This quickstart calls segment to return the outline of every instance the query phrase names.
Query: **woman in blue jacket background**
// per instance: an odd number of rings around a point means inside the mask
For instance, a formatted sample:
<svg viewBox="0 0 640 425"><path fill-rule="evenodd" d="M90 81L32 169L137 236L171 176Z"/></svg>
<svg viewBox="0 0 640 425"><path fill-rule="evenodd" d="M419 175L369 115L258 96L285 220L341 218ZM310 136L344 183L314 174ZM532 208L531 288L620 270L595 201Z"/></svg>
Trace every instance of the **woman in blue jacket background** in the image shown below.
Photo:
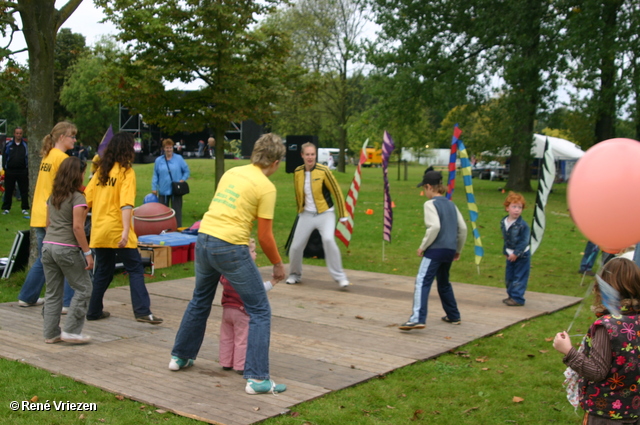
<svg viewBox="0 0 640 425"><path fill-rule="evenodd" d="M172 182L183 182L189 178L190 174L189 168L182 156L173 152L174 143L172 139L166 139L162 142L164 155L158 157L155 162L152 183L152 191L158 198L161 203L174 209L178 228L182 226L182 195L175 195L172 191Z"/></svg>

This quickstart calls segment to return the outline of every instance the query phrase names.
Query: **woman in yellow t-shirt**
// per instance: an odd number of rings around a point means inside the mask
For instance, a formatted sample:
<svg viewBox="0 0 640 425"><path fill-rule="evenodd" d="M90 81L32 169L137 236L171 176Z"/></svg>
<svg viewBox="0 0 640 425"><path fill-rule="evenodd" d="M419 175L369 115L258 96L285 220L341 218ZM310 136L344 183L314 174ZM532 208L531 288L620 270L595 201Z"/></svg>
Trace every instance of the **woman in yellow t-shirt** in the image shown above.
<svg viewBox="0 0 640 425"><path fill-rule="evenodd" d="M129 276L130 290L133 310L136 321L153 324L162 323L162 319L152 314L150 307L150 298L144 282L144 270L137 246L137 237L132 228L133 210L136 194L136 176L131 164L135 156L134 139L130 133L120 132L113 136L100 159L96 173L94 174L85 191L88 207L92 209L92 226L90 244L96 255L95 260L96 265L93 283L93 290L87 313L87 320L99 320L109 317L110 313L103 310L103 297L113 278L117 254Z"/></svg>
<svg viewBox="0 0 640 425"><path fill-rule="evenodd" d="M69 156L64 152L73 148L76 140L77 129L75 125L69 122L64 121L56 124L49 134L44 137L41 152L42 159L33 197L30 224L35 229L38 257L29 271L18 297L20 307L27 307L40 305L44 304L44 298L39 298L45 283L45 277L41 259L42 244L46 233L47 219L47 201L51 193L54 180L61 163ZM74 293L69 284L65 282L64 291L64 304L63 314L66 314L66 310L69 306Z"/></svg>
<svg viewBox="0 0 640 425"><path fill-rule="evenodd" d="M276 188L268 177L275 173L285 152L285 148L279 136L265 133L255 144L251 159L252 164L231 168L222 176L208 210L201 221L196 248L196 281L192 299L188 305L176 336L169 366L170 371L192 366L203 341L207 321L220 277L224 275L239 295L250 318L246 357L243 376L247 381L245 391L249 394L286 391L286 386L272 382L269 373L269 354L271 311L262 277L250 254L248 244L254 220L258 221L258 240L265 254L273 265L273 284L285 278L285 272L272 231L272 224L276 199Z"/></svg>

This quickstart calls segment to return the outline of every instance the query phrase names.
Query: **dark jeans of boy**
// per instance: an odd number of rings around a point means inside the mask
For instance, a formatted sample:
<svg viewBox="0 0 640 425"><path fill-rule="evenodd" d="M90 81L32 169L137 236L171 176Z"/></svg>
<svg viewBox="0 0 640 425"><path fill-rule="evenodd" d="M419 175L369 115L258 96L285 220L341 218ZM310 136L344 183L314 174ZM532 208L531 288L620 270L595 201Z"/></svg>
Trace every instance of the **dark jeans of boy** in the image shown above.
<svg viewBox="0 0 640 425"><path fill-rule="evenodd" d="M592 270L595 263L596 258L598 254L599 250L598 246L589 241L588 241L584 251L583 257L581 261L579 270L582 274L583 272Z"/></svg>
<svg viewBox="0 0 640 425"><path fill-rule="evenodd" d="M116 252L125 269L129 275L130 290L132 305L135 317L145 316L151 314L150 305L150 298L144 282L144 269L139 251L134 248L94 248L96 265L93 280L93 289L86 317L90 320L96 320L101 317L103 310L103 297L113 278L115 269L116 259Z"/></svg>
<svg viewBox="0 0 640 425"><path fill-rule="evenodd" d="M513 262L506 260L506 274L505 276L507 293L510 298L520 304L525 304L524 293L526 292L530 270L530 261L531 257L528 251L524 253Z"/></svg>
<svg viewBox="0 0 640 425"><path fill-rule="evenodd" d="M34 227L38 252L38 256L29 271L19 294L18 299L27 303L32 304L36 303L40 295L45 284L45 276L41 260L41 254L43 242L46 232L46 228ZM68 308L74 295L74 291L65 278L64 285L64 291L63 306Z"/></svg>
<svg viewBox="0 0 640 425"><path fill-rule="evenodd" d="M409 322L425 324L427 315L429 294L431 289L434 278L437 280L437 287L442 306L447 316L450 321L459 321L461 318L457 305L451 283L449 280L449 273L452 263L450 260L445 262L423 257L419 269L415 283L413 309Z"/></svg>

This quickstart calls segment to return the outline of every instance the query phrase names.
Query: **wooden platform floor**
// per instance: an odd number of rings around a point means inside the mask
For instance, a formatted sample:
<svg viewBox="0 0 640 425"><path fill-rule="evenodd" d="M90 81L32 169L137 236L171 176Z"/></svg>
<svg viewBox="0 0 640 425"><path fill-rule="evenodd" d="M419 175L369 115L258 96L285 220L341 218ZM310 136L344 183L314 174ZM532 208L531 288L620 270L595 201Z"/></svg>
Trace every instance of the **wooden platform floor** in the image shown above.
<svg viewBox="0 0 640 425"><path fill-rule="evenodd" d="M133 321L128 287L111 288L105 296L105 309L111 312L110 319L86 323L84 332L94 338L91 344L75 346L64 343L48 345L43 342L41 308L20 308L16 303L0 304L0 356L20 361L182 415L209 423L235 425L249 424L287 412L291 406L355 384L423 359L431 358L476 339L496 332L517 322L564 308L581 301L574 297L528 292L526 307L508 308L501 301L505 296L504 289L457 283L454 288L463 321L460 327L441 322L442 311L436 289L432 290L426 329L403 332L396 328L410 316L414 278L351 270L346 272L353 284L347 291L340 291L324 267L305 265L304 282L298 285L279 284L269 294L273 313L271 347L271 375L276 382L288 384L288 391L277 396L270 395L250 396L244 393L245 380L232 371L223 371L218 363L218 341L221 312L219 289L207 327L206 338L193 368L171 373L167 368L176 331L192 292L195 278L146 284L152 298L152 311L166 320L159 327ZM262 268L266 278L271 268Z"/></svg>

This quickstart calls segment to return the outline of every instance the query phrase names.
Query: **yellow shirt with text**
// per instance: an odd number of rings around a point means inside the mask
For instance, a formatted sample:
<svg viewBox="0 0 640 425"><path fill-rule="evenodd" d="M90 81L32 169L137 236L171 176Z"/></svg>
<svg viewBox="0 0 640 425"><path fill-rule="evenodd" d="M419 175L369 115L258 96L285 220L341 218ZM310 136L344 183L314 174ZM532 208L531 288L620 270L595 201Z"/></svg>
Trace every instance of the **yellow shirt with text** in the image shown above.
<svg viewBox="0 0 640 425"><path fill-rule="evenodd" d="M125 170L116 162L109 173L109 177L105 185L98 184L99 172L94 175L85 190L87 204L91 210L92 225L90 243L90 248L117 248L122 235L123 228L121 208L125 206L134 206L136 194L136 175L132 168ZM133 211L132 213L130 230L125 248L137 248L137 238L133 226Z"/></svg>
<svg viewBox="0 0 640 425"><path fill-rule="evenodd" d="M276 200L276 189L274 184L265 176L260 167L251 164L230 169L222 176L208 210L204 215L198 232L207 234L235 245L247 245L249 240L254 221L258 218L273 219Z"/></svg>
<svg viewBox="0 0 640 425"><path fill-rule="evenodd" d="M57 148L52 148L47 155L41 162L32 202L30 226L44 228L47 224L47 215L48 211L47 202L51 194L54 180L60 165L69 156L65 153Z"/></svg>

